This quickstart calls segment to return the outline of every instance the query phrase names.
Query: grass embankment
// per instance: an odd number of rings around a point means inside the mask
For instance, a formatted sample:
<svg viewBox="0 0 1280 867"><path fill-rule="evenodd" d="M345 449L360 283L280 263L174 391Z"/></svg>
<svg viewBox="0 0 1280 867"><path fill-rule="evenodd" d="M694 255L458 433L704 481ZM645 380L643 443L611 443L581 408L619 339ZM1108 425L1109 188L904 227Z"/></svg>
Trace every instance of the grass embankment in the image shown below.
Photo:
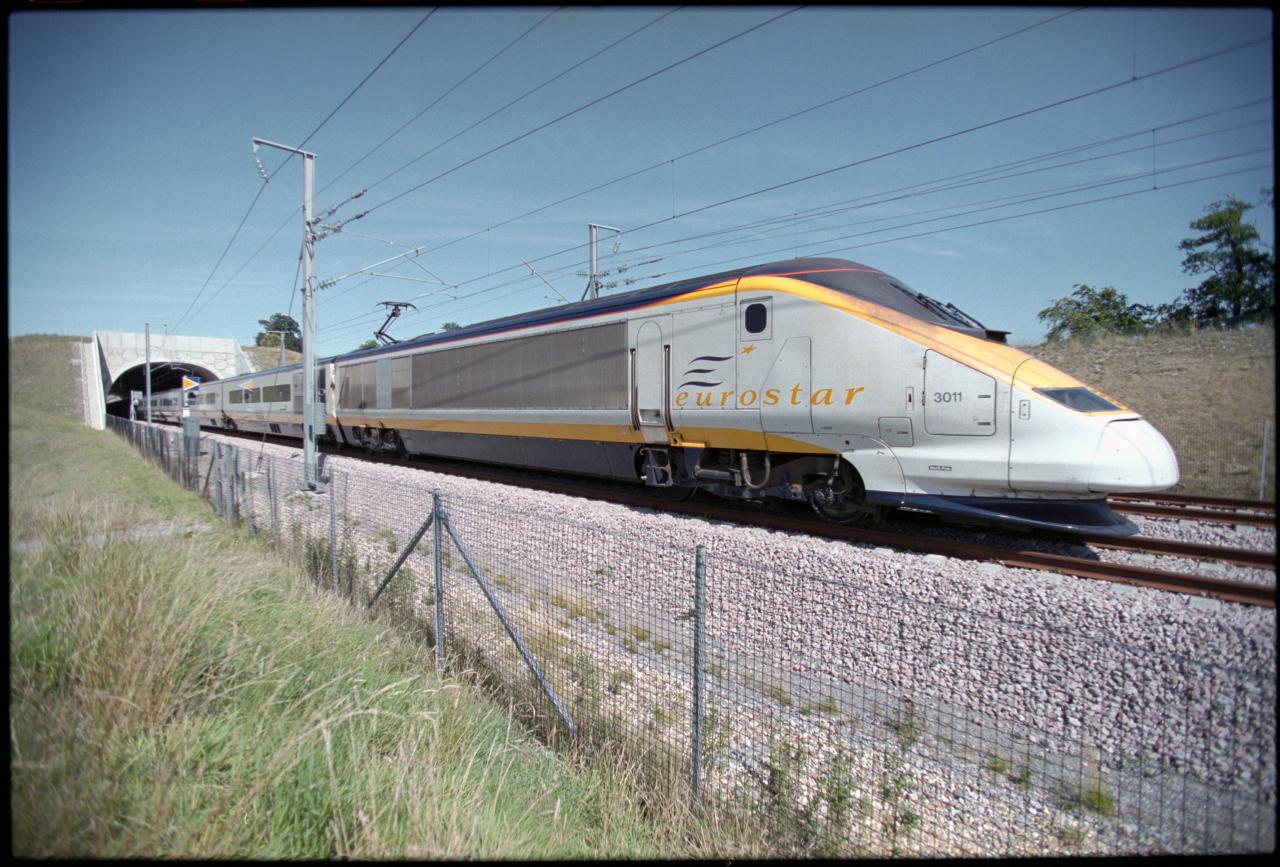
<svg viewBox="0 0 1280 867"><path fill-rule="evenodd" d="M10 550L10 700L12 851L23 857L423 857L535 858L691 856L751 852L749 844L690 822L678 803L645 815L636 807L628 767L573 764L521 732L506 708L462 681L437 678L430 648L386 622L372 622L308 584L245 533L216 522L205 503L177 486L123 441L18 401L12 405L10 436L10 539L40 543ZM209 528L163 538L132 542L118 531L197 522ZM40 355L10 341L10 359Z"/></svg>
<svg viewBox="0 0 1280 867"><path fill-rule="evenodd" d="M1134 337L1115 336L1073 340L1022 348L1031 354L1071 374L1145 416L1170 442L1179 460L1182 481L1174 490L1192 494L1258 498L1264 419L1272 419L1265 499L1275 497L1275 347L1273 326L1231 332L1205 331L1195 334L1159 334Z"/></svg>
<svg viewBox="0 0 1280 867"><path fill-rule="evenodd" d="M283 353L283 366L281 360L281 351L278 345L273 347L263 346L242 346L241 348L258 370L266 370L278 367L301 363L303 354L286 348Z"/></svg>

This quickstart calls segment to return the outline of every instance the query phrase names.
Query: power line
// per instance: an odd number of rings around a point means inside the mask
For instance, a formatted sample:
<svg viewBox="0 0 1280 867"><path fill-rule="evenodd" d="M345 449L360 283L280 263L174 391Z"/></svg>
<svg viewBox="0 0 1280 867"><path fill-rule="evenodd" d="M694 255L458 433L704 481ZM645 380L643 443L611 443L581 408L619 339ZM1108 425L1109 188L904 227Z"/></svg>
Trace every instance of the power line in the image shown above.
<svg viewBox="0 0 1280 867"><path fill-rule="evenodd" d="M400 41L329 114L297 147L301 150L328 122L400 48L438 9L433 8ZM290 151L284 158L280 165L271 174L271 178L279 173L293 158L296 154Z"/></svg>
<svg viewBox="0 0 1280 867"><path fill-rule="evenodd" d="M380 142L373 148L349 166L322 188L321 192L331 186L435 106L521 41L556 13L563 7L552 10L457 82ZM370 189L412 164L416 159L370 185Z"/></svg>
<svg viewBox="0 0 1280 867"><path fill-rule="evenodd" d="M939 59L811 106L738 133L698 147L677 156L625 174L467 235L452 240L432 250L434 252L557 206L705 151L825 107L926 70L1056 21L1079 10L1067 11Z"/></svg>
<svg viewBox="0 0 1280 867"><path fill-rule="evenodd" d="M626 230L629 235L668 222L795 184L941 142L1055 108L1213 59L1269 40L1271 36L1264 36L1178 63L1132 78L1098 88L956 131L858 160L754 191L739 195ZM576 244L568 248L531 260L537 262L583 249L584 244ZM488 277L514 270L521 266L510 266L484 276ZM463 285L484 278L474 278L458 285Z"/></svg>
<svg viewBox="0 0 1280 867"><path fill-rule="evenodd" d="M264 180L210 274L176 325L175 329L182 324L206 288L232 246L260 198L271 176L279 172L294 154L290 153L276 170ZM436 10L432 8L397 44L326 117L303 141L299 147L303 146L323 128L328 122L370 79L431 16Z"/></svg>
<svg viewBox="0 0 1280 867"><path fill-rule="evenodd" d="M524 38L559 10L558 8L549 13L475 68L411 118L403 123L394 131L387 136L377 145L342 171L332 180L319 189L317 195L328 189L357 166L420 118L441 101L452 93ZM232 278L237 275L265 249L268 244L294 219L298 208L291 211L256 251L248 257ZM543 84L504 106L500 109L463 131L464 133L520 101L542 87L576 68L587 61L583 61ZM641 27L622 39L609 46L611 48L666 16L664 15ZM593 59L604 51L591 55L587 60ZM371 185L368 189L388 178L384 178ZM451 141L463 133L459 133L448 141Z"/></svg>
<svg viewBox="0 0 1280 867"><path fill-rule="evenodd" d="M368 209L371 213L513 144L653 78L702 56L797 11L805 7L801 6L783 12L773 17L657 70L540 125L452 168L410 188Z"/></svg>
<svg viewBox="0 0 1280 867"><path fill-rule="evenodd" d="M182 315L175 324L175 331L183 325L188 315L207 287L232 246L266 188L267 182L264 180L219 257L210 273Z"/></svg>
<svg viewBox="0 0 1280 867"><path fill-rule="evenodd" d="M842 237L848 238L905 228L942 219L952 219L986 211L998 209L1059 196L1071 194L1141 179L1148 177L1150 173L1146 169L1129 174L1123 177L1077 185L1019 194L981 202L954 205L917 212L914 216L934 213L940 210L951 210L968 207L976 204L985 205L992 201L999 202L999 204L978 208L974 210L952 214L941 217L932 217L925 219L883 228L870 230ZM750 258L762 258L789 251L791 246L783 247L738 254L730 258L676 269L675 273L690 271L710 271L721 265ZM1238 159L1248 156L1269 151L1269 147L1255 150L1232 154L1225 156L1185 163L1174 166L1168 166L1159 170L1158 174L1168 174L1227 160ZM896 240L920 237L944 231L949 231L954 228L964 228L999 221L1006 218L984 221L936 230L903 237ZM472 296L486 293L529 281L527 276L523 276L480 291ZM766 237L740 240L726 244L713 244L703 247L679 252L671 255L683 255L703 249L712 249L718 246L726 246L738 243L744 243L755 240L772 240ZM809 256L826 255L830 253L848 249L856 249L862 246L869 246L887 241L874 241L866 244L817 252L808 252L803 255ZM724 233L718 232L651 245L632 252L637 253L641 250L646 250L700 237ZM424 316L431 310L440 307L447 306L447 303L426 306L419 309L419 315ZM1028 215L1045 213L1063 209L1074 205L1066 205L1039 211L1028 212ZM829 244L843 238L830 238L822 242L809 241L806 246ZM1085 204L1125 197L1130 194L1090 200L1079 204ZM862 222L877 222L887 219L898 219L913 214L884 217ZM1182 186L1184 182L1163 183L1158 189ZM1230 172L1220 175L1215 175L1204 179L1209 179L1236 174L1253 169L1246 169L1239 172ZM773 222L781 223L791 220L790 216L774 218ZM892 201L892 198L878 201L868 202L866 206ZM568 265L547 273L553 273L566 270L576 266ZM959 187L941 187L927 192L944 191ZM351 320L335 324L335 329L361 317L356 317ZM1067 163L1049 168L1059 168L1075 164ZM842 227L830 227L823 231L835 231ZM1015 164L1027 162L1034 158L1015 161ZM1006 177L995 177L988 180L1004 180ZM1200 136L1187 136L1184 140L1195 138ZM1165 126L1172 126L1178 124L1169 124ZM653 276L669 276L665 274ZM525 287L518 291L526 291ZM1148 188L1147 192L1155 191ZM1231 131L1231 127L1224 131ZM1107 154L1108 157L1116 154ZM859 225L855 223L849 225Z"/></svg>
<svg viewBox="0 0 1280 867"><path fill-rule="evenodd" d="M1008 171L1059 157L1147 135L1153 131L1166 130L1270 101L1270 98L1259 98L1231 106L1165 123L1149 128L1018 159L1000 164L918 183L879 193L869 194L779 217L772 217L634 248L630 251L633 261L653 250L686 242L760 228L770 231L773 226L820 220L848 211L896 201L1039 173L1147 150L1149 146L1127 149L1023 171ZM1230 126L1160 142L1158 146L1162 147L1271 122L1265 119ZM715 243L667 254L677 256L726 244L744 243L740 240ZM370 282L370 278L330 297L343 295ZM546 272L552 275L578 266L571 264ZM344 320L331 327L339 327L353 320Z"/></svg>
<svg viewBox="0 0 1280 867"><path fill-rule="evenodd" d="M804 254L808 256L827 256L872 246L904 240L910 240L957 230L1007 221L1142 195L1265 169L1273 167L1273 162L1250 167L1166 184L1154 189L1149 188L1076 202L1053 207L1010 215L917 233ZM678 269L674 272L657 275L666 277L686 271L707 271L724 262L712 263ZM725 262L740 261L740 257L736 257ZM482 305L460 308L464 311ZM528 291L523 287L520 292ZM765 256L768 252L757 255ZM422 312L433 308L427 307Z"/></svg>

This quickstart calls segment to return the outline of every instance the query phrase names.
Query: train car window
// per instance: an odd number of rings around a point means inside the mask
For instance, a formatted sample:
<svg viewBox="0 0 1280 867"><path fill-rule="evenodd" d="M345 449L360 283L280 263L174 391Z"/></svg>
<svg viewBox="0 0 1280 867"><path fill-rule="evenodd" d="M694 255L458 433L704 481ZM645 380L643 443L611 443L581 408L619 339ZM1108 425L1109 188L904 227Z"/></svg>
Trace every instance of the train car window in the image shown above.
<svg viewBox="0 0 1280 867"><path fill-rule="evenodd" d="M1055 389L1045 388L1036 388L1035 391L1069 408L1083 412L1117 411L1123 409L1086 388L1085 387Z"/></svg>
<svg viewBox="0 0 1280 867"><path fill-rule="evenodd" d="M626 323L619 322L414 354L409 365L410 407L419 409L438 408L480 409L491 408L588 408L619 409L627 406ZM400 380L393 377L393 399Z"/></svg>
<svg viewBox="0 0 1280 867"><path fill-rule="evenodd" d="M241 404L243 395L242 391L237 388L233 388L228 395L228 403L234 405Z"/></svg>
<svg viewBox="0 0 1280 867"><path fill-rule="evenodd" d="M278 385L277 388L278 395L276 400L286 402L291 400L291 388L289 384Z"/></svg>
<svg viewBox="0 0 1280 867"><path fill-rule="evenodd" d="M411 408L427 408L432 406L431 391L433 367L437 366L434 358L444 354L423 352L411 356L411 365L410 384L411 388L410 403Z"/></svg>
<svg viewBox="0 0 1280 867"><path fill-rule="evenodd" d="M412 369L411 357L406 356L393 359L391 363L391 407L396 409L409 408L412 385L411 377Z"/></svg>
<svg viewBox="0 0 1280 867"><path fill-rule="evenodd" d="M746 301L741 305L742 315L742 339L770 339L770 298Z"/></svg>
<svg viewBox="0 0 1280 867"><path fill-rule="evenodd" d="M252 389L251 393L250 402L254 403L258 403L262 402L262 390L260 387Z"/></svg>
<svg viewBox="0 0 1280 867"><path fill-rule="evenodd" d="M373 406L376 395L376 387L373 371L374 363L369 362L341 367L339 407L345 409L363 409Z"/></svg>

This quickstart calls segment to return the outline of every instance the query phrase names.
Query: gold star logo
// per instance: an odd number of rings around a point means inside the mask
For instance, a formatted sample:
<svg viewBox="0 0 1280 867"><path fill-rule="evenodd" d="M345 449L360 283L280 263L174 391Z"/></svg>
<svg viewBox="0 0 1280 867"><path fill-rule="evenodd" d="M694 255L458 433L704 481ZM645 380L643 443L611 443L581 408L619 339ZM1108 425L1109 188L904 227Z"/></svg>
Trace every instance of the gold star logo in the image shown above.
<svg viewBox="0 0 1280 867"><path fill-rule="evenodd" d="M743 346L742 351L743 354L748 354L754 351L756 348L754 344Z"/></svg>

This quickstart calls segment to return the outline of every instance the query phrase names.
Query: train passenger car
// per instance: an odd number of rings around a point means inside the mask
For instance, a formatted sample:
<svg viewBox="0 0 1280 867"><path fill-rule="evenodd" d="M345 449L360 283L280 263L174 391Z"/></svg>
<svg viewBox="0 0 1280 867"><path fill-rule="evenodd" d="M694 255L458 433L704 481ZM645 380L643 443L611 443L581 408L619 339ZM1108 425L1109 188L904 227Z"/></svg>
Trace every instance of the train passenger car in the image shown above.
<svg viewBox="0 0 1280 867"><path fill-rule="evenodd" d="M777 262L524 314L324 360L319 365L330 435L348 444L638 481L651 486L749 499L807 500L825 518L849 522L903 506L959 519L1024 527L1126 533L1135 528L1105 507L1107 492L1157 490L1177 484L1177 461L1164 438L1134 411L1004 342L1005 335L873 268L836 258ZM223 405L229 423L246 430L266 423L300 436L299 368L280 372L293 378L293 408ZM245 385L241 377L223 382L224 389Z"/></svg>

